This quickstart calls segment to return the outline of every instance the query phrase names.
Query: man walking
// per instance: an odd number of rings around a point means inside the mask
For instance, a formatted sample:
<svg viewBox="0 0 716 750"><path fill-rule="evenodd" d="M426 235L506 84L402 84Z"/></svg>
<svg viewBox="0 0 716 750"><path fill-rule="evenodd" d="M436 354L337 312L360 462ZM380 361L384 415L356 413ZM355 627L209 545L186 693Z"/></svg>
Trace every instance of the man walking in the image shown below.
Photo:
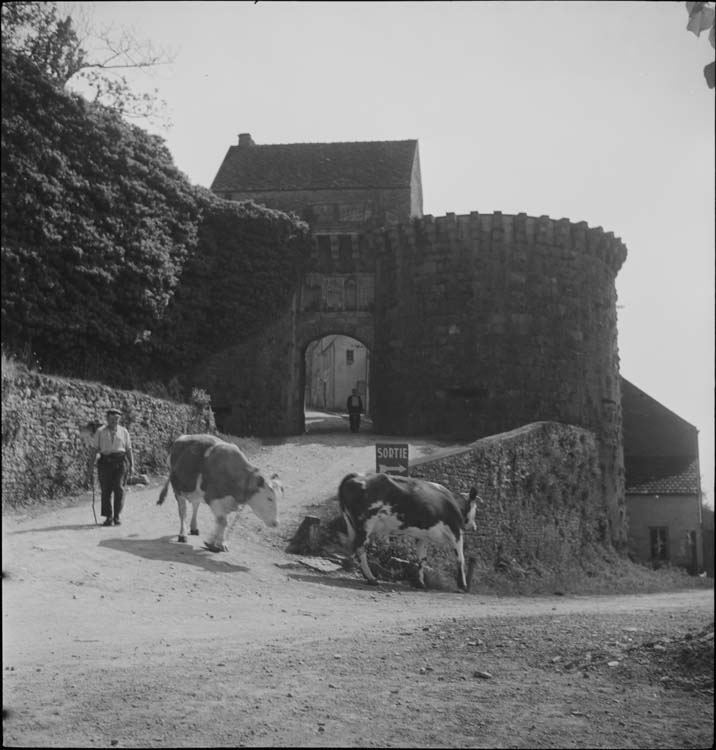
<svg viewBox="0 0 716 750"><path fill-rule="evenodd" d="M107 424L98 429L93 438L89 464L90 473L97 466L99 480L101 491L101 513L105 517L104 526L121 525L120 517L124 502L124 484L127 474L133 473L134 461L129 431L119 424L121 413L118 409L112 408L107 411ZM114 500L114 509L112 505L112 495Z"/></svg>
<svg viewBox="0 0 716 750"><path fill-rule="evenodd" d="M349 417L350 428L351 432L359 432L361 414L363 411L363 403L357 389L353 389L351 396L348 397L347 402L347 409Z"/></svg>

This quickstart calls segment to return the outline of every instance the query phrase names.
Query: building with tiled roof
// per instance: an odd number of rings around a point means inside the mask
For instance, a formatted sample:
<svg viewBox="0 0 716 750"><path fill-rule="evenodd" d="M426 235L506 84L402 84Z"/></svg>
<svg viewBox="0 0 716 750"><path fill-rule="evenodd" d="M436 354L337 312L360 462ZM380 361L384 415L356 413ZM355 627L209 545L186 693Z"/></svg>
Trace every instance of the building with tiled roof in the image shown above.
<svg viewBox="0 0 716 750"><path fill-rule="evenodd" d="M657 566L668 563L684 567L693 572L701 571L703 561L700 479L698 453L698 432L695 427L625 379L621 377L624 458L629 548L632 559Z"/></svg>
<svg viewBox="0 0 716 750"><path fill-rule="evenodd" d="M625 471L627 487L640 485L649 481L682 474L698 455L698 432L695 427L627 380L621 377L621 392Z"/></svg>
<svg viewBox="0 0 716 750"><path fill-rule="evenodd" d="M637 485L627 485L627 493L632 494L643 494L650 495L655 494L686 495L692 496L699 493L700 485L699 466L697 460L693 460L685 470L678 473L656 479L652 479Z"/></svg>
<svg viewBox="0 0 716 750"><path fill-rule="evenodd" d="M422 188L417 140L278 144L261 145L254 142L250 134L240 134L238 145L230 146L211 186L213 193L234 201L254 200L269 207L296 213L318 230L359 232L367 221L380 226L387 222L422 215Z"/></svg>

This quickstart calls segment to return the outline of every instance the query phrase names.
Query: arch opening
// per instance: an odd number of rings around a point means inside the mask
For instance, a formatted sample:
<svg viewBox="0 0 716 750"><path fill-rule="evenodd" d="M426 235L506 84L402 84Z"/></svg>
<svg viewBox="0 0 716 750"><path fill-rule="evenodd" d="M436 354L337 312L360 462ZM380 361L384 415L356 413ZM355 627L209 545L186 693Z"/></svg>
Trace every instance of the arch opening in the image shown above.
<svg viewBox="0 0 716 750"><path fill-rule="evenodd" d="M304 354L304 419L306 432L349 432L348 400L354 389L361 398L363 410L360 423L360 432L372 431L370 374L371 370L371 352L366 344L350 336L338 333L320 336L307 343Z"/></svg>

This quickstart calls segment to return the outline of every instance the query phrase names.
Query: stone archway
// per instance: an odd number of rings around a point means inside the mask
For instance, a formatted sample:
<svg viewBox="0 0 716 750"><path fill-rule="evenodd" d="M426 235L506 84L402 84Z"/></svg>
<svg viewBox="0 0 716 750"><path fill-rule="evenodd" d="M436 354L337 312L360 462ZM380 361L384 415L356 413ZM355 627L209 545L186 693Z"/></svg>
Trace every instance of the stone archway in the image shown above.
<svg viewBox="0 0 716 750"><path fill-rule="evenodd" d="M327 423L322 426L322 431L330 431L330 426L336 427L341 422L320 413L345 414L347 399L355 389L362 398L365 416L369 416L371 403L370 382L371 350L361 340L339 333L334 333L309 342L305 348L303 377L304 387L304 417L307 431L309 431L309 414L313 413L313 419Z"/></svg>
<svg viewBox="0 0 716 750"><path fill-rule="evenodd" d="M304 398L306 390L306 371L305 360L307 349L312 342L331 336L341 336L356 340L372 353L374 338L374 319L372 313L343 311L338 313L306 312L297 314L293 353L293 375L291 379L294 385L289 396L290 409L293 422L301 433L305 431ZM368 375L372 382L372 370ZM372 387L369 380L368 391Z"/></svg>

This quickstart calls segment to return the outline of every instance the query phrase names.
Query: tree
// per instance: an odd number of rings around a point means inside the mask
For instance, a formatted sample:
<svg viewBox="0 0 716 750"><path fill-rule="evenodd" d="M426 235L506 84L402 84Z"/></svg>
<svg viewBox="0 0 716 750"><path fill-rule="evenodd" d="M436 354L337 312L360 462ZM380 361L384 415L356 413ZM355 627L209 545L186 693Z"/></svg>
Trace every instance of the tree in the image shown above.
<svg viewBox="0 0 716 750"><path fill-rule="evenodd" d="M180 173L161 139L123 121L117 113L63 91L27 58L4 50L2 72L2 280L2 342L13 351L21 351L30 344L40 364L55 371L89 377L141 369L146 359L145 350L134 342L156 327L174 293L185 258L195 248L201 209L196 190Z"/></svg>
<svg viewBox="0 0 716 750"><path fill-rule="evenodd" d="M714 7L714 3L704 2L687 2L685 3L689 19L687 26L687 30L693 32L698 38L701 32L710 29L709 34L709 41L713 49L716 48L716 41L714 21L716 14ZM708 87L712 89L716 86L716 63L712 61L704 67L704 74Z"/></svg>
<svg viewBox="0 0 716 750"><path fill-rule="evenodd" d="M156 88L152 93L134 91L123 72L132 69L148 70L160 65L168 64L173 60L168 54L156 51L149 42L141 41L131 29L108 27L95 32L84 7L62 16L55 2L10 2L2 4L2 47L16 55L28 58L46 75L58 84L127 117L168 124L166 105L159 97Z"/></svg>
<svg viewBox="0 0 716 750"><path fill-rule="evenodd" d="M53 3L41 2L10 2L2 4L2 48L31 59L48 77L63 84L79 71L85 63L86 55L80 44L70 16L59 19L57 9Z"/></svg>

